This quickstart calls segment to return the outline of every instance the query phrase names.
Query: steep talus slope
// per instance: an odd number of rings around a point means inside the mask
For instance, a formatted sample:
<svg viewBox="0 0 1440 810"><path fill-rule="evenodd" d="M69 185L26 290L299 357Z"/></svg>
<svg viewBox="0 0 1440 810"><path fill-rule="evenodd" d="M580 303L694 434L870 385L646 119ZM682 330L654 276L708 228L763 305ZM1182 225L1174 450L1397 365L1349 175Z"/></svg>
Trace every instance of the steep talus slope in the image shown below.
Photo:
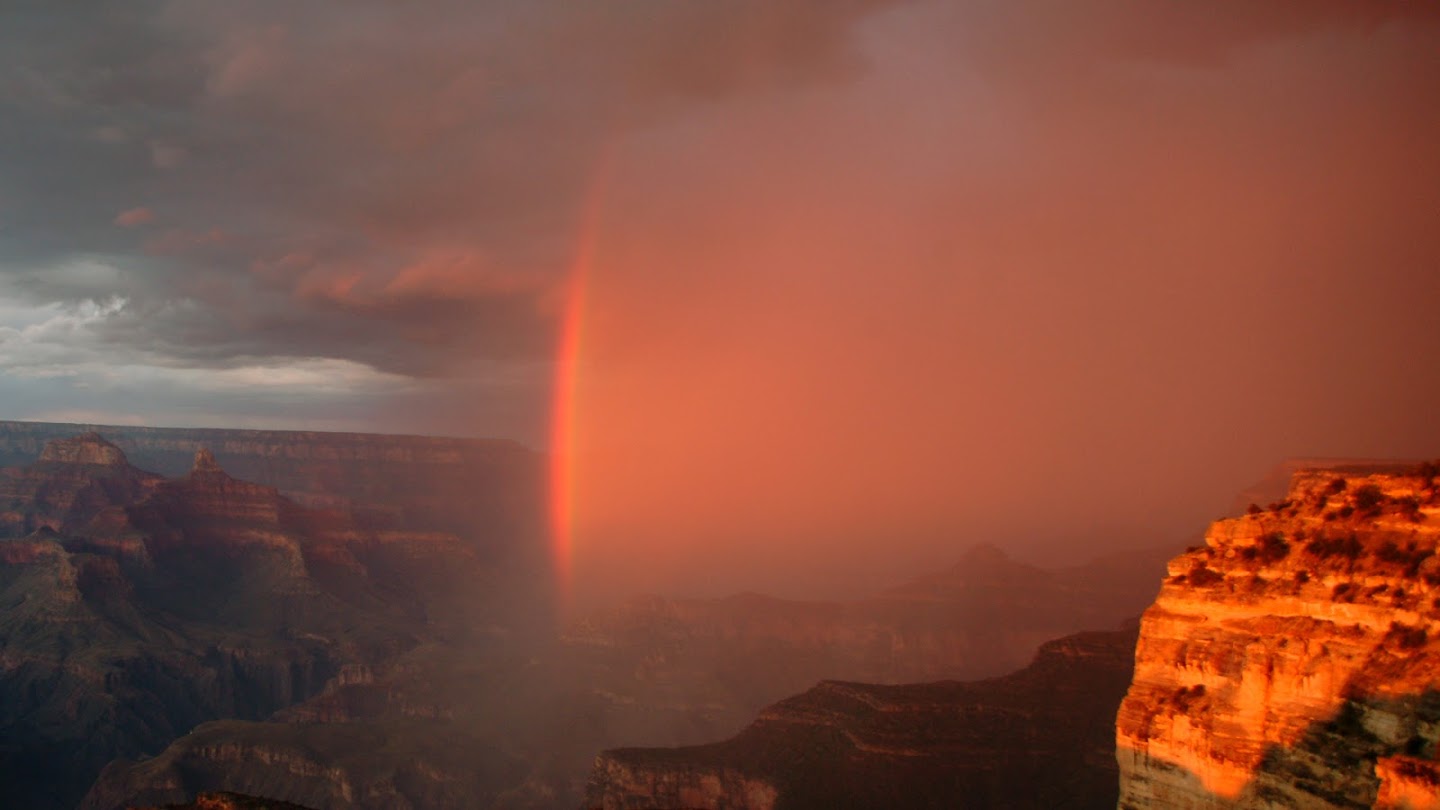
<svg viewBox="0 0 1440 810"><path fill-rule="evenodd" d="M1116 772L1112 756L1113 716L1130 678L1134 632L1086 633L1043 644L1031 665L1015 674L983 681L896 685L827 682L768 708L741 734L722 743L673 749L622 749L603 752L593 767L586 806L608 810L687 807L750 810L851 807L860 808L1111 808L1116 798Z"/></svg>
<svg viewBox="0 0 1440 810"><path fill-rule="evenodd" d="M1440 805L1436 760L1440 723L1440 510L1435 467L1429 465L1410 471L1356 467L1296 473L1287 500L1211 527L1204 544L1175 559L1156 602L1144 615L1136 656L1135 679L1118 716L1117 746L1122 778L1121 808L1430 807Z"/></svg>

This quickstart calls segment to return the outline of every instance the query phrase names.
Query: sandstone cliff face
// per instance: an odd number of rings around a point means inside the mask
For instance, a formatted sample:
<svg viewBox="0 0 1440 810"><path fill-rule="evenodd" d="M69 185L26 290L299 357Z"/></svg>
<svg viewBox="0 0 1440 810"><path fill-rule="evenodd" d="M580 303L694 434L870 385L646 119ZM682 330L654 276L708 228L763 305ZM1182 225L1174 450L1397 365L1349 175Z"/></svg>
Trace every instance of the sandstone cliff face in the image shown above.
<svg viewBox="0 0 1440 810"><path fill-rule="evenodd" d="M1286 500L1210 527L1205 544L1173 560L1163 589L1142 620L1134 680L1117 718L1117 754L1121 772L1120 808L1421 807L1437 805L1436 742L1440 734L1440 525L1434 467L1412 472L1353 468L1297 472Z"/></svg>
<svg viewBox="0 0 1440 810"><path fill-rule="evenodd" d="M1116 771L1112 756L1113 715L1130 679L1134 632L1084 633L1044 644L1029 667L1011 675L972 683L947 682L891 686L828 681L764 710L752 725L727 742L676 749L621 749L605 752L594 762L586 806L606 810L677 807L752 810L811 808L1113 808L1116 800Z"/></svg>

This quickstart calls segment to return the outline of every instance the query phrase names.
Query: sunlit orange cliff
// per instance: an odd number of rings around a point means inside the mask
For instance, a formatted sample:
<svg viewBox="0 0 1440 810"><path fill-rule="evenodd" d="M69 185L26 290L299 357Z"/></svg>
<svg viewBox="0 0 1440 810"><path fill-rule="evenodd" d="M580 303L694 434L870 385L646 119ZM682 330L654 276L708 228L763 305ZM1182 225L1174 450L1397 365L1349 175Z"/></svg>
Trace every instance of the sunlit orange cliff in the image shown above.
<svg viewBox="0 0 1440 810"><path fill-rule="evenodd" d="M1212 525L1203 544L1174 559L1157 601L1143 616L1133 681L1116 720L1122 809L1261 807L1440 807L1440 766L1435 757L1440 730L1440 520L1440 496L1433 464L1416 469L1342 468L1297 472L1285 500Z"/></svg>

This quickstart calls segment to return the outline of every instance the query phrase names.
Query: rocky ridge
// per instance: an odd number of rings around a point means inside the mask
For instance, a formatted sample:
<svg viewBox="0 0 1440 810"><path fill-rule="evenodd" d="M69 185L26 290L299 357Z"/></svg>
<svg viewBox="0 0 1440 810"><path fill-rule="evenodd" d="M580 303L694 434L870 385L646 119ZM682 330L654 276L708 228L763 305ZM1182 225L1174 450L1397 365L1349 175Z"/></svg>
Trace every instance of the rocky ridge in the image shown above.
<svg viewBox="0 0 1440 810"><path fill-rule="evenodd" d="M1008 676L970 683L946 682L892 686L828 681L768 708L742 733L722 743L673 749L617 749L599 755L592 771L585 806L607 810L684 807L747 810L848 807L905 808L1113 808L1117 791L1112 739L1114 712L1130 679L1134 631L1083 633L1043 644L1030 666Z"/></svg>
<svg viewBox="0 0 1440 810"><path fill-rule="evenodd" d="M1212 525L1203 544L1174 559L1158 598L1143 616L1133 683L1117 716L1117 753L1121 774L1121 809L1434 807L1440 804L1436 751L1440 722L1440 482L1433 464L1416 468L1343 467L1296 472L1286 499Z"/></svg>

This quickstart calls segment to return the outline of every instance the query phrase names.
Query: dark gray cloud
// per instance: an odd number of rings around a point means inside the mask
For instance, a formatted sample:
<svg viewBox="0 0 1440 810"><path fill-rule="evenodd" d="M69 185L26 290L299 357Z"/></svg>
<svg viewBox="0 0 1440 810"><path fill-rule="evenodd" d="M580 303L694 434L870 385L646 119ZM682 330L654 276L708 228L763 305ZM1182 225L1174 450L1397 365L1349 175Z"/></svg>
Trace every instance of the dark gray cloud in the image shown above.
<svg viewBox="0 0 1440 810"><path fill-rule="evenodd" d="M85 328L99 342L178 365L223 369L257 361L315 357L349 360L406 376L466 375L501 358L520 364L544 361L553 338L555 287L568 266L581 198L600 150L632 129L731 94L846 80L863 67L850 43L850 26L880 2L798 2L778 6L750 0L697 4L637 0L600 6L557 2L366 2L349 3L98 2L72 5L24 3L9 11L0 39L0 277L6 295L36 303L115 302Z"/></svg>

